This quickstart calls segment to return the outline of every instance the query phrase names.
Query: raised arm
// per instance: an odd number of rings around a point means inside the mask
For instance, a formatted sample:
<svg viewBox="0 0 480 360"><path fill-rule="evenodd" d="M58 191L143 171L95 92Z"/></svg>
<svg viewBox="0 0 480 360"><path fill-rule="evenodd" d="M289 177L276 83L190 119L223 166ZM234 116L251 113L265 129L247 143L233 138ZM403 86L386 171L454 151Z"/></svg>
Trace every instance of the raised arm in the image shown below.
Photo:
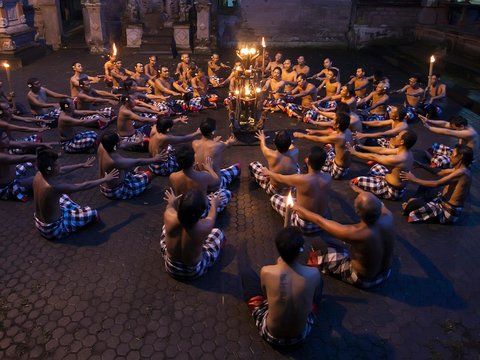
<svg viewBox="0 0 480 360"><path fill-rule="evenodd" d="M53 184L53 188L60 193L73 193L90 189L94 188L103 183L111 181L118 178L119 172L116 168L109 173L105 173L105 176L101 178L96 180L92 180L81 183L74 184L60 183Z"/></svg>

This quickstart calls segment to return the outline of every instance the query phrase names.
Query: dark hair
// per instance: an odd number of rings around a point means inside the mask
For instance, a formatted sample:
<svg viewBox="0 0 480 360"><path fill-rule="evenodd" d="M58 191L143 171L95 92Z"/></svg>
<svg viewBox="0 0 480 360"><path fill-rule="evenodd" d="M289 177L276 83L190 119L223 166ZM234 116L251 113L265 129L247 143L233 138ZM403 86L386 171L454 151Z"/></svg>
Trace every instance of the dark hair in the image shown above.
<svg viewBox="0 0 480 360"><path fill-rule="evenodd" d="M310 153L308 157L308 163L311 168L315 171L320 171L323 166L327 158L327 155L325 151L322 147L317 146L313 146L310 150Z"/></svg>
<svg viewBox="0 0 480 360"><path fill-rule="evenodd" d="M278 67L275 67L272 71L273 74L273 71L278 70L280 71L280 75L283 73L282 68L281 68L277 66Z"/></svg>
<svg viewBox="0 0 480 360"><path fill-rule="evenodd" d="M119 135L116 133L111 132L103 135L101 139L101 143L105 150L109 153L110 153L115 150L116 145L117 145L120 140Z"/></svg>
<svg viewBox="0 0 480 360"><path fill-rule="evenodd" d="M275 242L277 249L282 260L289 264L293 263L297 258L299 254L303 251L304 241L303 233L299 227L295 227L291 226L283 229L276 235Z"/></svg>
<svg viewBox="0 0 480 360"><path fill-rule="evenodd" d="M382 209L382 205L380 201L376 198L370 197L374 200L367 203L367 199L358 203L358 214L364 222L368 225L372 225L377 222L381 215Z"/></svg>
<svg viewBox="0 0 480 360"><path fill-rule="evenodd" d="M301 73L297 75L296 79L298 80L298 78L302 78L300 79L305 80L307 79L307 77L305 73Z"/></svg>
<svg viewBox="0 0 480 360"><path fill-rule="evenodd" d="M205 195L199 190L195 189L188 192L180 197L178 207L177 213L177 217L181 225L185 228L190 228L194 226L199 220L207 208Z"/></svg>
<svg viewBox="0 0 480 360"><path fill-rule="evenodd" d="M27 81L27 85L28 87L32 87L33 86L35 82L39 81L39 79L35 77L31 77L33 78L29 78Z"/></svg>
<svg viewBox="0 0 480 360"><path fill-rule="evenodd" d="M289 150L290 147L292 142L292 139L290 135L287 131L283 130L277 132L274 141L274 143L277 149L280 153L284 153Z"/></svg>
<svg viewBox="0 0 480 360"><path fill-rule="evenodd" d="M355 91L355 86L352 82L352 84L347 84L346 86L347 92L351 95L353 95Z"/></svg>
<svg viewBox="0 0 480 360"><path fill-rule="evenodd" d="M88 76L81 76L79 79L79 85L82 89L84 86L86 81L87 83L88 79Z"/></svg>
<svg viewBox="0 0 480 360"><path fill-rule="evenodd" d="M167 133L168 130L173 127L174 124L172 119L169 117L157 117L156 128L156 129L159 133L163 133L163 134Z"/></svg>
<svg viewBox="0 0 480 360"><path fill-rule="evenodd" d="M337 77L338 75L338 70L331 68L327 70L330 71L333 73L334 77Z"/></svg>
<svg viewBox="0 0 480 360"><path fill-rule="evenodd" d="M343 113L336 113L336 118L335 120L338 125L339 130L342 132L344 132L349 128L350 124L350 118L349 114Z"/></svg>
<svg viewBox="0 0 480 360"><path fill-rule="evenodd" d="M207 137L211 135L216 129L216 120L212 118L208 117L202 121L200 125L200 130L203 136Z"/></svg>
<svg viewBox="0 0 480 360"><path fill-rule="evenodd" d="M458 155L459 153L462 157L462 163L467 167L469 167L474 160L474 153L472 149L468 146L463 144L458 144L458 142L455 146L455 150L456 148Z"/></svg>
<svg viewBox="0 0 480 360"><path fill-rule="evenodd" d="M125 105L129 103L131 99L131 97L127 94L125 93L121 95L120 102L123 105Z"/></svg>
<svg viewBox="0 0 480 360"><path fill-rule="evenodd" d="M349 114L351 112L350 109L349 105L343 102L339 102L337 105L336 109L336 113L345 113Z"/></svg>
<svg viewBox="0 0 480 360"><path fill-rule="evenodd" d="M420 82L421 76L417 73L415 73L411 75L410 78L414 78L418 81L416 82Z"/></svg>
<svg viewBox="0 0 480 360"><path fill-rule="evenodd" d="M128 78L123 82L123 86L125 90L130 90L132 86L136 83L132 78Z"/></svg>
<svg viewBox="0 0 480 360"><path fill-rule="evenodd" d="M37 157L37 167L41 174L45 176L49 176L51 173L53 167L58 158L58 154L52 150L51 149L43 148L38 148L36 153Z"/></svg>
<svg viewBox="0 0 480 360"><path fill-rule="evenodd" d="M432 73L432 76L436 76L438 78L442 77L441 76L441 74L437 72L436 73Z"/></svg>
<svg viewBox="0 0 480 360"><path fill-rule="evenodd" d="M180 169L182 170L191 168L193 166L195 159L195 153L191 145L192 144L185 144L178 148L176 152L177 163L178 163Z"/></svg>
<svg viewBox="0 0 480 360"><path fill-rule="evenodd" d="M407 149L411 149L415 144L417 141L417 135L413 130L409 129L406 129L401 138L403 140L404 144L404 145Z"/></svg>
<svg viewBox="0 0 480 360"><path fill-rule="evenodd" d="M67 99L61 99L59 102L60 108L63 111L71 110L69 109L72 107L70 101Z"/></svg>
<svg viewBox="0 0 480 360"><path fill-rule="evenodd" d="M407 112L405 106L401 105L398 105L396 106L398 110L398 114L400 121L406 120L405 119L407 115Z"/></svg>
<svg viewBox="0 0 480 360"><path fill-rule="evenodd" d="M450 124L455 126L457 127L464 126L464 127L468 126L468 120L462 116L460 115L453 115L449 120Z"/></svg>
<svg viewBox="0 0 480 360"><path fill-rule="evenodd" d="M81 63L78 61L74 61L76 62L73 62L71 66L72 68L76 66L76 64L77 64Z"/></svg>

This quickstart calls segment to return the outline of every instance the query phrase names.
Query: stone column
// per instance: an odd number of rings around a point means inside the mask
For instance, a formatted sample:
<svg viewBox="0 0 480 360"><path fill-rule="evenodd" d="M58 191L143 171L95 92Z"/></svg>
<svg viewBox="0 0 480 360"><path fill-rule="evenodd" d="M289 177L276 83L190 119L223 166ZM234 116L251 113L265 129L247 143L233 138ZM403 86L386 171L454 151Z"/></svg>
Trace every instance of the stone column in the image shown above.
<svg viewBox="0 0 480 360"><path fill-rule="evenodd" d="M44 28L44 34L45 40L48 45L51 45L54 50L58 50L61 45L62 25L59 7L57 5L57 0L38 0L36 5L40 10L42 15Z"/></svg>
<svg viewBox="0 0 480 360"><path fill-rule="evenodd" d="M210 41L211 15L210 17L211 2L208 0L198 0L194 2L197 14L197 30L195 42L195 51L199 53L211 53L210 45Z"/></svg>
<svg viewBox="0 0 480 360"><path fill-rule="evenodd" d="M105 48L104 34L103 30L102 19L101 10L102 12L102 0L82 0L83 15L85 30L85 36L86 42L90 49L90 53L103 53Z"/></svg>

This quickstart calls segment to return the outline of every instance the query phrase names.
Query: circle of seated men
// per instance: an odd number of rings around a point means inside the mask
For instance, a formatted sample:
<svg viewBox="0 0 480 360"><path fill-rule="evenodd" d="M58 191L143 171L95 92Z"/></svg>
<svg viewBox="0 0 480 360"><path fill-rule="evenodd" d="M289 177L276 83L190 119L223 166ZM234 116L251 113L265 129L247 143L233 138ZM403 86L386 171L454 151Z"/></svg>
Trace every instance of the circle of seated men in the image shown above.
<svg viewBox="0 0 480 360"><path fill-rule="evenodd" d="M434 74L428 87L422 89L419 75L412 75L406 86L390 92L390 81L379 71L368 77L360 66L347 83L340 84L340 70L327 58L322 69L312 76L303 56L299 57L295 66L278 52L272 61L267 57L262 93L262 128L272 112L282 112L312 126L304 132L278 131L273 140L276 149L270 149L263 129L255 134L264 158L250 163L248 168L252 177L269 196L272 208L284 218L287 226L276 235L275 243L280 256L276 264L263 267L259 276L247 271L241 274L245 297L261 336L273 345L292 345L302 342L310 332L321 293L321 273L332 275L354 286L366 289L379 285L389 277L394 241L393 216L380 199L403 200L408 182L419 185L416 194L401 205L409 223L436 221L443 224L453 224L460 218L472 181L470 167L478 146L478 134L464 117L456 115L446 121L437 119L444 111L446 91L439 74ZM170 76L168 66L157 66L157 58L150 55L148 64L136 63L134 71L123 68L121 60L112 56L104 65L105 75L88 77L79 61L73 64L69 95L53 91L42 85L38 78L29 78L27 98L32 116L14 114L11 107L12 94L5 94L0 83L0 199L27 201L33 196L35 226L45 239L57 240L99 220L98 210L75 203L68 195L96 187L108 199L125 200L141 194L155 176L168 176L171 187L165 193L166 206L160 244L167 273L178 280L193 280L203 275L217 260L226 240L223 231L214 227L218 213L225 209L232 197L229 185L241 175L240 163L222 169L223 154L236 141L233 136L224 141L216 133L216 121L210 118L204 119L196 131L182 136L170 133L177 123L187 123L189 110L217 109L215 89L228 85L230 92L224 103L229 110L241 69L238 63L233 68L221 62L218 54L213 54L206 73L193 62L187 54L183 54L176 70L177 81ZM353 205L360 221L354 224L341 224L329 217L328 205L332 187L348 175L352 157L364 160L370 167L366 174L350 180L351 189L358 194ZM409 122L420 120L426 129L435 134L456 138L459 142L452 148L438 142L425 151L430 163L415 162L412 151L418 136L409 126ZM304 236L324 232L348 244L348 248L323 244L314 249L306 249ZM98 179L71 184L61 176L97 164L99 171ZM56 146L68 153L96 153L96 156L74 165L61 165ZM313 141L302 171L293 138ZM58 142L42 142L40 133L56 127ZM416 166L436 174L436 180L423 179L411 173ZM390 93L405 93L404 105L389 104ZM150 153L148 158L126 157L120 149ZM93 87L102 79L112 87L111 91L98 90ZM117 127L99 137L96 131L112 125ZM25 138L15 139L12 132L35 133ZM287 192L296 198L292 208L287 203ZM25 126L13 124L13 120L37 125ZM255 67L262 68L262 64L258 58Z"/></svg>

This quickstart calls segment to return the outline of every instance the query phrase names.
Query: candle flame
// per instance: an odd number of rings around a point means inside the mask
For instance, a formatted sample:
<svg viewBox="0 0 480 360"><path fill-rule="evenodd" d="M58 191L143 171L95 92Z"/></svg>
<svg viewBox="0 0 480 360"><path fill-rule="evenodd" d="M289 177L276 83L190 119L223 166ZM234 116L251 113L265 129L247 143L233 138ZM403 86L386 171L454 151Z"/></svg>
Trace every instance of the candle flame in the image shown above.
<svg viewBox="0 0 480 360"><path fill-rule="evenodd" d="M238 95L239 95L239 90L237 90L239 89L235 90L235 94Z"/></svg>
<svg viewBox="0 0 480 360"><path fill-rule="evenodd" d="M3 65L7 70L10 66L8 62L4 62Z"/></svg>
<svg viewBox="0 0 480 360"><path fill-rule="evenodd" d="M117 53L117 48L115 43L113 43L113 57L116 57Z"/></svg>
<svg viewBox="0 0 480 360"><path fill-rule="evenodd" d="M286 204L287 207L293 207L294 203L293 198L291 192L292 191L290 191L287 197Z"/></svg>
<svg viewBox="0 0 480 360"><path fill-rule="evenodd" d="M261 88L259 87L257 87L256 90L257 93L260 93L261 92Z"/></svg>
<svg viewBox="0 0 480 360"><path fill-rule="evenodd" d="M266 38L262 37L262 47L265 48L266 46L265 39Z"/></svg>
<svg viewBox="0 0 480 360"><path fill-rule="evenodd" d="M249 50L249 54L252 55L254 55L256 53L256 49L254 48L250 48Z"/></svg>
<svg viewBox="0 0 480 360"><path fill-rule="evenodd" d="M434 56L433 55L430 57L430 62L432 63L436 61L434 60L436 60Z"/></svg>
<svg viewBox="0 0 480 360"><path fill-rule="evenodd" d="M245 85L245 95L249 96L251 93L250 89L248 85Z"/></svg>

